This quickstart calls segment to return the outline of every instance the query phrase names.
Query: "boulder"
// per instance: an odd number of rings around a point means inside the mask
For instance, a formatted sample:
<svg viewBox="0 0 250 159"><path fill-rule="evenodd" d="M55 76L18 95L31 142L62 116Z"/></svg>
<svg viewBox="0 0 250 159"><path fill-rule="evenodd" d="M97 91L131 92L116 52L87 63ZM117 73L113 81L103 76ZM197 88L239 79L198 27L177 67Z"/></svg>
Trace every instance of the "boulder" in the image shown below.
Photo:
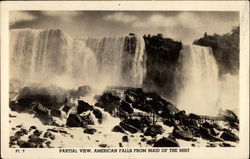
<svg viewBox="0 0 250 159"><path fill-rule="evenodd" d="M20 106L26 107L30 107L29 106L32 102L37 101L43 105L47 108L49 108L49 109L55 106L63 104L67 98L66 95L66 90L63 89L54 85L49 86L33 85L34 86L26 87L22 88L17 98L17 100Z"/></svg>
<svg viewBox="0 0 250 159"><path fill-rule="evenodd" d="M66 105L65 105L62 110L63 111L66 113L68 113L68 111L72 108L70 106Z"/></svg>
<svg viewBox="0 0 250 159"><path fill-rule="evenodd" d="M86 128L83 132L87 134L89 134L93 135L97 130L93 128Z"/></svg>
<svg viewBox="0 0 250 159"><path fill-rule="evenodd" d="M22 140L18 140L17 143L18 146L20 146L20 148L28 148L28 143L26 141Z"/></svg>
<svg viewBox="0 0 250 159"><path fill-rule="evenodd" d="M121 109L128 113L129 114L133 113L134 111L132 107L131 108L130 104L126 103L128 102L122 101L120 105Z"/></svg>
<svg viewBox="0 0 250 159"><path fill-rule="evenodd" d="M173 136L178 139L183 139L184 140L191 141L193 137L192 133L187 131L180 130L176 129L174 129L173 132Z"/></svg>
<svg viewBox="0 0 250 159"><path fill-rule="evenodd" d="M50 114L51 116L60 118L61 116L61 111L57 109L52 109L51 111L50 109Z"/></svg>
<svg viewBox="0 0 250 159"><path fill-rule="evenodd" d="M118 132L125 133L124 129L120 126L118 125L116 126L112 129L112 132Z"/></svg>
<svg viewBox="0 0 250 159"><path fill-rule="evenodd" d="M45 132L43 137L46 138L51 138L49 139L53 140L55 139L55 135L53 134L49 131L48 131L46 132Z"/></svg>
<svg viewBox="0 0 250 159"><path fill-rule="evenodd" d="M145 132L144 135L147 136L155 137L156 135L164 133L163 132L163 130L162 126L158 125L152 125L148 127Z"/></svg>
<svg viewBox="0 0 250 159"><path fill-rule="evenodd" d="M77 109L77 113L80 114L87 111L92 109L92 107L87 103L81 100L79 100L78 103Z"/></svg>
<svg viewBox="0 0 250 159"><path fill-rule="evenodd" d="M82 125L82 120L80 116L75 114L70 114L68 118L67 119L66 125L70 127L81 127Z"/></svg>
<svg viewBox="0 0 250 159"><path fill-rule="evenodd" d="M206 128L210 129L213 128L213 125L211 124L207 121L206 121L201 125L205 128Z"/></svg>
<svg viewBox="0 0 250 159"><path fill-rule="evenodd" d="M106 148L107 146L107 144L99 144L99 147Z"/></svg>
<svg viewBox="0 0 250 159"><path fill-rule="evenodd" d="M122 141L124 142L128 142L129 140L128 139L128 135L127 137L126 135L122 137Z"/></svg>
<svg viewBox="0 0 250 159"><path fill-rule="evenodd" d="M36 126L30 126L29 130L37 129Z"/></svg>
<svg viewBox="0 0 250 159"><path fill-rule="evenodd" d="M144 125L144 123L138 119L128 119L123 121L125 122L125 123L130 125L142 131L143 131Z"/></svg>
<svg viewBox="0 0 250 159"><path fill-rule="evenodd" d="M81 117L82 122L82 126L85 127L88 125L94 125L94 121L90 113L88 115L82 116Z"/></svg>
<svg viewBox="0 0 250 159"><path fill-rule="evenodd" d="M211 134L210 129L205 128L201 126L200 129L200 134L203 139L206 139L212 141L221 141L221 139L215 137Z"/></svg>
<svg viewBox="0 0 250 159"><path fill-rule="evenodd" d="M28 137L30 142L33 142L37 145L42 144L45 140L41 138L37 137L39 136L33 135L31 135Z"/></svg>
<svg viewBox="0 0 250 159"><path fill-rule="evenodd" d="M172 139L163 137L163 138L160 139L154 143L154 147L179 147L179 146L178 142Z"/></svg>
<svg viewBox="0 0 250 159"><path fill-rule="evenodd" d="M131 133L135 133L139 132L139 129L138 129L131 125L127 124L123 122L119 122L121 123L119 125L125 130L130 132Z"/></svg>
<svg viewBox="0 0 250 159"><path fill-rule="evenodd" d="M237 137L238 136L233 133L229 131L225 131L221 134L220 138L221 138L226 141L238 142L239 140L239 138Z"/></svg>
<svg viewBox="0 0 250 159"><path fill-rule="evenodd" d="M33 132L34 135L39 137L42 133L42 131L36 130Z"/></svg>
<svg viewBox="0 0 250 159"><path fill-rule="evenodd" d="M89 95L91 93L91 89L90 86L84 85L86 86L82 86L78 87L77 94L78 96L82 96L83 97Z"/></svg>
<svg viewBox="0 0 250 159"><path fill-rule="evenodd" d="M93 113L97 119L102 119L103 117L103 116L102 112L98 109L94 108L93 111Z"/></svg>

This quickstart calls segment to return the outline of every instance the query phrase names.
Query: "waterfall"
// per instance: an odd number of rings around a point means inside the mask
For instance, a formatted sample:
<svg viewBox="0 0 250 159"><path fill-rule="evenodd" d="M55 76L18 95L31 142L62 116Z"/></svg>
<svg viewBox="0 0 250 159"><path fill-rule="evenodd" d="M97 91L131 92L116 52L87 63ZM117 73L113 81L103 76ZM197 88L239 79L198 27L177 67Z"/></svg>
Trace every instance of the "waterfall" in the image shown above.
<svg viewBox="0 0 250 159"><path fill-rule="evenodd" d="M146 72L146 66L145 43L143 37L133 37L130 36L126 37L106 37L99 39L94 39L90 38L86 39L86 45L94 51L96 55L99 73L102 74L102 77L105 77L107 74L109 78L105 80L112 80L111 84L112 83L116 85L120 85L134 87L142 87L143 80L145 76Z"/></svg>
<svg viewBox="0 0 250 159"><path fill-rule="evenodd" d="M27 29L17 29L15 30L10 30L10 78L15 78L28 81L43 82L50 82L68 88L80 85L89 85L103 88L109 85L116 85L136 87L142 87L142 83L145 75L146 70L145 61L146 61L144 53L145 49L144 39L135 36L119 37L107 37L96 39L86 38L78 39L74 39L58 29L37 30Z"/></svg>
<svg viewBox="0 0 250 159"><path fill-rule="evenodd" d="M217 64L214 58L212 50L210 47L206 47L194 45L189 45L187 46L183 46L183 48L180 59L180 63L182 64L181 68L182 83L182 87L179 91L178 96L178 104L180 108L185 110L189 113L193 113L211 115L215 115L218 113L219 107L218 105L220 93L219 89L220 89L219 73Z"/></svg>

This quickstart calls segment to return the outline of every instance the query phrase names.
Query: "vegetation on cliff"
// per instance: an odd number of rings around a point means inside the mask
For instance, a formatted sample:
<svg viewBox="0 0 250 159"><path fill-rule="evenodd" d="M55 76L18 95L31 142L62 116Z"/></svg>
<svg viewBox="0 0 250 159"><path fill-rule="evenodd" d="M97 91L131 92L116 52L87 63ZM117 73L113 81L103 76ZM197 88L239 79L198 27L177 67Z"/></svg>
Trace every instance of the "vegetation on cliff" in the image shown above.
<svg viewBox="0 0 250 159"><path fill-rule="evenodd" d="M182 43L169 38L164 38L161 33L153 36L149 35L144 35L144 37L146 48L146 55L147 63L146 61L147 71L146 76L144 81L144 85L145 87L150 89L151 90L160 90L160 93L165 95L171 99L171 95L174 95L173 91L175 90L175 83L175 74L181 49L182 49Z"/></svg>
<svg viewBox="0 0 250 159"><path fill-rule="evenodd" d="M231 32L223 35L213 34L215 35L208 35L206 32L203 37L194 41L193 44L204 46L208 46L212 48L214 56L218 64L220 72L220 74L229 73L233 74L238 73L239 67L239 34L240 30L239 25L238 27L234 27Z"/></svg>

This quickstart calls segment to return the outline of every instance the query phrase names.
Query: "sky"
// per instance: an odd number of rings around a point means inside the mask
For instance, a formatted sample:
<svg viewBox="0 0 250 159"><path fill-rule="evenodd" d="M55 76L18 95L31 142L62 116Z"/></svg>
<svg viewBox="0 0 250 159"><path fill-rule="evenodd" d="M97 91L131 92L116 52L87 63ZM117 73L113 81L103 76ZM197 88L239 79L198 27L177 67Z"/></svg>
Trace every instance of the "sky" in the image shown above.
<svg viewBox="0 0 250 159"><path fill-rule="evenodd" d="M32 28L33 29L60 29L72 37L76 38L93 37L116 36L125 36L132 32L140 36L146 34L152 34L150 35L161 33L166 37L186 43L191 43L195 40L203 36L206 31L209 34L224 34L230 32L232 28L239 25L239 16L238 12L212 11L11 11L9 19L10 29Z"/></svg>

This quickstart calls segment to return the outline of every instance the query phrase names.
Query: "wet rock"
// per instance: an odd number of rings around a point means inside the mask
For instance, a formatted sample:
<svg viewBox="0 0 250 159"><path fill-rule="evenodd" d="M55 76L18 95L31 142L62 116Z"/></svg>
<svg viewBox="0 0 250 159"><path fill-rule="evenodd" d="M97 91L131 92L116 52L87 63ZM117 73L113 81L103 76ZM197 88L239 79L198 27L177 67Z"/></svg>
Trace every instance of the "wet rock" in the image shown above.
<svg viewBox="0 0 250 159"><path fill-rule="evenodd" d="M131 108L130 104L126 103L128 102L122 101L120 105L121 109L128 113L129 114L130 114L134 112L132 106Z"/></svg>
<svg viewBox="0 0 250 159"><path fill-rule="evenodd" d="M39 137L42 133L42 131L36 130L33 132L34 135Z"/></svg>
<svg viewBox="0 0 250 159"><path fill-rule="evenodd" d="M193 136L191 132L185 131L174 129L173 132L174 137L176 138L185 140L190 141L192 140Z"/></svg>
<svg viewBox="0 0 250 159"><path fill-rule="evenodd" d="M55 135L53 134L49 131L48 131L46 132L45 132L43 137L46 138L51 138L49 139L53 140L55 139Z"/></svg>
<svg viewBox="0 0 250 159"><path fill-rule="evenodd" d="M68 113L68 111L72 108L70 106L66 105L65 105L62 110L63 111L66 113Z"/></svg>
<svg viewBox="0 0 250 159"><path fill-rule="evenodd" d="M15 135L14 136L10 136L10 141L17 141L20 137L21 136Z"/></svg>
<svg viewBox="0 0 250 159"><path fill-rule="evenodd" d="M22 140L18 140L17 143L18 146L20 146L20 148L28 148L28 143L26 141Z"/></svg>
<svg viewBox="0 0 250 159"><path fill-rule="evenodd" d="M30 126L29 130L37 129L36 126Z"/></svg>
<svg viewBox="0 0 250 159"><path fill-rule="evenodd" d="M81 100L79 100L78 103L77 109L77 113L80 114L87 111L92 109L92 107L87 103Z"/></svg>
<svg viewBox="0 0 250 159"><path fill-rule="evenodd" d="M11 118L13 118L17 117L17 116L9 114L10 119Z"/></svg>
<svg viewBox="0 0 250 159"><path fill-rule="evenodd" d="M20 128L22 127L22 124L20 125L15 126L18 128Z"/></svg>
<svg viewBox="0 0 250 159"><path fill-rule="evenodd" d="M91 93L91 89L90 86L84 85L86 86L82 86L78 87L77 94L78 96L82 96L83 97Z"/></svg>
<svg viewBox="0 0 250 159"><path fill-rule="evenodd" d="M145 137L141 139L142 142L146 142L147 140Z"/></svg>
<svg viewBox="0 0 250 159"><path fill-rule="evenodd" d="M18 137L19 138L24 135L24 132L22 131L17 131L14 136Z"/></svg>
<svg viewBox="0 0 250 159"><path fill-rule="evenodd" d="M217 147L217 144L213 143L209 143L206 147Z"/></svg>
<svg viewBox="0 0 250 159"><path fill-rule="evenodd" d="M142 131L143 131L144 127L148 125L144 125L144 122L140 120L136 119L128 119L124 121L125 123L130 125ZM147 122L146 124L148 124Z"/></svg>
<svg viewBox="0 0 250 159"><path fill-rule="evenodd" d="M37 146L36 143L35 143L31 141L28 142L28 147L31 148L35 148Z"/></svg>
<svg viewBox="0 0 250 159"><path fill-rule="evenodd" d="M204 128L208 128L209 129L213 128L212 124L208 123L210 122L205 121L202 125Z"/></svg>
<svg viewBox="0 0 250 159"><path fill-rule="evenodd" d="M102 112L98 109L94 108L93 111L93 113L97 119L102 119L103 117L103 116Z"/></svg>
<svg viewBox="0 0 250 159"><path fill-rule="evenodd" d="M107 146L107 144L99 144L99 147L106 148Z"/></svg>
<svg viewBox="0 0 250 159"><path fill-rule="evenodd" d="M123 142L128 142L129 140L128 141L128 136L123 136L122 139Z"/></svg>
<svg viewBox="0 0 250 159"><path fill-rule="evenodd" d="M212 124L213 128L214 128L219 131L223 130L222 129L222 128L219 124L215 123Z"/></svg>
<svg viewBox="0 0 250 159"><path fill-rule="evenodd" d="M94 125L94 121L90 113L88 115L82 116L81 117L82 122L82 126L85 127L88 125Z"/></svg>
<svg viewBox="0 0 250 159"><path fill-rule="evenodd" d="M51 148L50 144L51 146L51 141L49 141L45 142L45 143L48 148Z"/></svg>
<svg viewBox="0 0 250 159"><path fill-rule="evenodd" d="M52 85L48 86L44 86L46 87L40 86L35 86L25 87L21 89L19 94L17 98L19 105L23 107L29 107L31 103L36 101L40 103L45 106L45 107L50 109L53 106L55 106L63 104L67 98L66 95L66 90L63 89L59 87Z"/></svg>
<svg viewBox="0 0 250 159"><path fill-rule="evenodd" d="M221 138L226 141L230 141L235 142L239 141L239 138L233 133L229 131L225 131L221 134L220 138Z"/></svg>
<svg viewBox="0 0 250 159"><path fill-rule="evenodd" d="M155 137L156 135L164 133L163 132L163 130L162 126L158 125L152 125L148 127L145 132L144 135L147 136Z"/></svg>
<svg viewBox="0 0 250 159"><path fill-rule="evenodd" d="M202 138L207 140L214 141L221 141L221 139L215 137L211 134L210 129L204 128L205 127L200 127L200 134Z"/></svg>
<svg viewBox="0 0 250 159"><path fill-rule="evenodd" d="M123 147L122 143L119 143L119 147Z"/></svg>
<svg viewBox="0 0 250 159"><path fill-rule="evenodd" d="M81 121L82 123L82 121L81 117L78 115L74 114L70 114L68 118L67 119L66 125L70 127L81 127L82 125Z"/></svg>
<svg viewBox="0 0 250 159"><path fill-rule="evenodd" d="M119 125L125 130L130 132L131 133L135 133L139 132L139 130L133 126L130 125L123 122L119 122L121 123Z"/></svg>
<svg viewBox="0 0 250 159"><path fill-rule="evenodd" d="M211 128L210 131L213 136L215 136L219 135L219 131L214 128Z"/></svg>
<svg viewBox="0 0 250 159"><path fill-rule="evenodd" d="M52 117L49 113L49 109L45 107L41 104L36 102L33 102L32 105L32 109L33 109L35 113L35 117L39 119L44 125L52 125L50 124L54 123L54 121Z"/></svg>
<svg viewBox="0 0 250 159"><path fill-rule="evenodd" d="M125 133L124 129L120 126L118 125L116 126L112 129L112 132L118 132Z"/></svg>
<svg viewBox="0 0 250 159"><path fill-rule="evenodd" d="M156 141L156 139L152 139L150 140L149 140L146 142L147 144L152 146Z"/></svg>
<svg viewBox="0 0 250 159"><path fill-rule="evenodd" d="M39 138L40 137L33 135L31 135L27 138L29 138L29 141L33 142L37 145L41 144L46 140Z"/></svg>
<svg viewBox="0 0 250 159"><path fill-rule="evenodd" d="M93 128L86 128L83 132L87 134L89 134L93 135L97 130Z"/></svg>
<svg viewBox="0 0 250 159"><path fill-rule="evenodd" d="M61 111L57 109L52 109L50 112L50 114L51 116L60 118L61 116Z"/></svg>
<svg viewBox="0 0 250 159"><path fill-rule="evenodd" d="M22 133L27 135L28 134L28 130L23 128L20 129L20 131L24 132Z"/></svg>
<svg viewBox="0 0 250 159"><path fill-rule="evenodd" d="M222 147L234 147L234 146L228 143L224 142L222 143L220 143L219 146Z"/></svg>
<svg viewBox="0 0 250 159"><path fill-rule="evenodd" d="M179 146L178 142L172 139L163 137L163 138L160 139L154 143L154 147L179 147Z"/></svg>

